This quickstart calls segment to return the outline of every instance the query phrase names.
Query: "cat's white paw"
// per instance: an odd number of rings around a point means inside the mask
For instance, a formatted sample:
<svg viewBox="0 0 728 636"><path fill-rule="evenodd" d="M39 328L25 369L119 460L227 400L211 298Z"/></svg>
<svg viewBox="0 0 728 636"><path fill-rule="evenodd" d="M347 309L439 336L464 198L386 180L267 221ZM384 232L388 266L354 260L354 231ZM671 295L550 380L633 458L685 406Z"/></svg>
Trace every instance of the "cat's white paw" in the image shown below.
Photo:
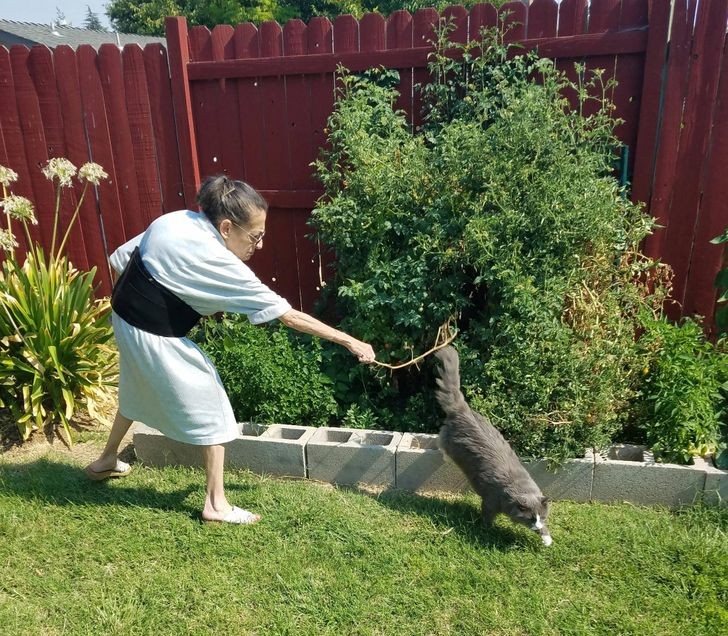
<svg viewBox="0 0 728 636"><path fill-rule="evenodd" d="M543 544L547 547L552 545L553 541L552 537L550 535L546 534L547 535L542 535L541 537Z"/></svg>

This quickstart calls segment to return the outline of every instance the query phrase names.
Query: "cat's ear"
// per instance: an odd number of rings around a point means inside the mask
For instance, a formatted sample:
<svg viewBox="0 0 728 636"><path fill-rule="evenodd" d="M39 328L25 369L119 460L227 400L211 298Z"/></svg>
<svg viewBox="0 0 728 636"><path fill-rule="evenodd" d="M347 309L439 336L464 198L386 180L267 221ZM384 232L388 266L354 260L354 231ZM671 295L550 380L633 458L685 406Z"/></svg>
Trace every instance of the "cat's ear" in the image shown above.
<svg viewBox="0 0 728 636"><path fill-rule="evenodd" d="M543 506L547 506L550 502L549 498L546 496L542 496L541 499L541 505Z"/></svg>

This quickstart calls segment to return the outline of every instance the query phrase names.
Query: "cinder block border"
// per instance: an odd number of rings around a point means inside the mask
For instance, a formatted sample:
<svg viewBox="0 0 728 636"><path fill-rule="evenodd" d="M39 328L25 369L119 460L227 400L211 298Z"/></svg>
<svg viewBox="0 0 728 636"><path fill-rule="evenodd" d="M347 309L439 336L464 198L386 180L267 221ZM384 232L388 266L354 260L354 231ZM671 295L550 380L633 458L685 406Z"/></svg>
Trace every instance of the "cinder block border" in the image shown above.
<svg viewBox="0 0 728 636"><path fill-rule="evenodd" d="M239 437L227 445L226 466L247 469L257 473L305 478L343 485L363 484L377 487L396 488L422 493L437 491L459 493L471 491L469 483L457 466L447 460L437 445L437 435L360 429L287 425L263 425L241 423ZM545 494L554 500L593 501L627 501L637 504L676 507L704 502L711 505L728 506L728 472L699 457L692 466L658 463L644 446L616 443L601 453L587 452L584 458L569 460L553 472L545 460L525 461L524 465ZM180 465L202 467L202 455L199 449L167 438L154 429L136 422L133 437L136 454L144 463L155 466Z"/></svg>

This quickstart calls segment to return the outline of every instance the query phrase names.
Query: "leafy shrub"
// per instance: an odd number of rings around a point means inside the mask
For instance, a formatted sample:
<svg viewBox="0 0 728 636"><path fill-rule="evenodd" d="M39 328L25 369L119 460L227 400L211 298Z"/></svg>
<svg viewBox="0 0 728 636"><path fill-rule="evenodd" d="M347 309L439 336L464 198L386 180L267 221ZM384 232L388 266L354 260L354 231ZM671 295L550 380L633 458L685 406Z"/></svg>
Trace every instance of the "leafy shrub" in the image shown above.
<svg viewBox="0 0 728 636"><path fill-rule="evenodd" d="M728 268L723 268L718 273L715 281L715 285L722 290L717 302L720 306L715 314L716 325L721 333L728 333L728 304L725 303L728 302ZM711 240L712 244L723 244L728 243L728 227L721 235Z"/></svg>
<svg viewBox="0 0 728 636"><path fill-rule="evenodd" d="M502 31L487 32L482 57L472 56L473 42L463 47L461 59L446 55L443 35L430 68L434 83L422 90L427 124L413 133L403 114L392 109L398 94L385 81L342 74L341 93L328 124L330 147L315 165L326 194L311 217L321 239L336 252L336 273L329 290L343 328L372 343L383 361L403 361L431 346L439 326L456 315L466 395L499 426L522 454L559 458L579 454L585 446L603 446L621 425L633 390L639 310L658 312L666 292L664 272L637 251L641 240L650 232L654 222L629 201L611 172L617 143L606 95L612 86L602 84L600 74L587 79L581 67L574 85L549 62L530 55L509 57ZM335 372L340 382L350 377L349 398L374 407L381 424L391 427L406 417L434 423L437 418L428 387L427 365L390 375L375 372L360 381L344 367ZM571 108L563 94L575 94L576 108ZM389 404L390 413L376 411L382 401Z"/></svg>
<svg viewBox="0 0 728 636"><path fill-rule="evenodd" d="M644 433L646 441L660 460L681 463L690 463L692 457L721 452L720 438L721 426L726 427L728 376L728 351L725 340L721 340L715 345L708 341L699 322L688 318L676 325L663 318L656 319L652 318L645 321L645 331L638 343L645 363L642 373L644 378L635 405L635 422Z"/></svg>
<svg viewBox="0 0 728 636"><path fill-rule="evenodd" d="M32 203L25 198L10 194L8 188L18 176L11 170L0 166L0 181L3 186L3 202L7 228L0 231L0 240L5 256L0 273L0 406L11 409L23 439L27 439L33 430L48 426L54 429L60 422L70 445L72 441L69 422L78 406L85 405L91 416L95 416L95 400L102 398L115 379L114 350L109 344L113 334L109 318L110 309L108 299L93 300L95 268L88 272L78 272L63 254L71 229L75 222L89 183L97 184L106 175L98 164L85 164L78 172L78 178L84 182L84 188L74 213L58 244L59 205L61 188L70 186L77 170L67 159L50 159L43 172L56 184L57 193L51 249L47 257L43 248L32 241L27 224L36 222ZM30 248L23 265L18 263L15 250L17 244L12 227L13 221L20 221Z"/></svg>
<svg viewBox="0 0 728 636"><path fill-rule="evenodd" d="M324 425L336 411L336 403L333 396L331 382L320 370L322 356L320 343L317 339L295 334L282 325L253 327L244 316L233 315L218 322L208 320L189 335L210 357L217 369L230 399L236 418L240 421L248 421Z"/></svg>

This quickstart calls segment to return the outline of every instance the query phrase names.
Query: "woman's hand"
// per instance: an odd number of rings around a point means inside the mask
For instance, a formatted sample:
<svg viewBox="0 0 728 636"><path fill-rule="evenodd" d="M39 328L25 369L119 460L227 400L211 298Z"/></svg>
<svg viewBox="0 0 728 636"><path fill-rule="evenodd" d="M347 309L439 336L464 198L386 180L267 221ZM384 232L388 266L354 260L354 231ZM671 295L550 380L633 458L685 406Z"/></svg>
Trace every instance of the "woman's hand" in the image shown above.
<svg viewBox="0 0 728 636"><path fill-rule="evenodd" d="M345 347L362 363L372 363L375 359L374 349L368 344L330 326L309 315L294 309L290 309L279 318L287 327L328 340Z"/></svg>
<svg viewBox="0 0 728 636"><path fill-rule="evenodd" d="M367 364L374 362L375 358L375 353L372 347L367 343L354 339L346 346L352 354L361 362Z"/></svg>

